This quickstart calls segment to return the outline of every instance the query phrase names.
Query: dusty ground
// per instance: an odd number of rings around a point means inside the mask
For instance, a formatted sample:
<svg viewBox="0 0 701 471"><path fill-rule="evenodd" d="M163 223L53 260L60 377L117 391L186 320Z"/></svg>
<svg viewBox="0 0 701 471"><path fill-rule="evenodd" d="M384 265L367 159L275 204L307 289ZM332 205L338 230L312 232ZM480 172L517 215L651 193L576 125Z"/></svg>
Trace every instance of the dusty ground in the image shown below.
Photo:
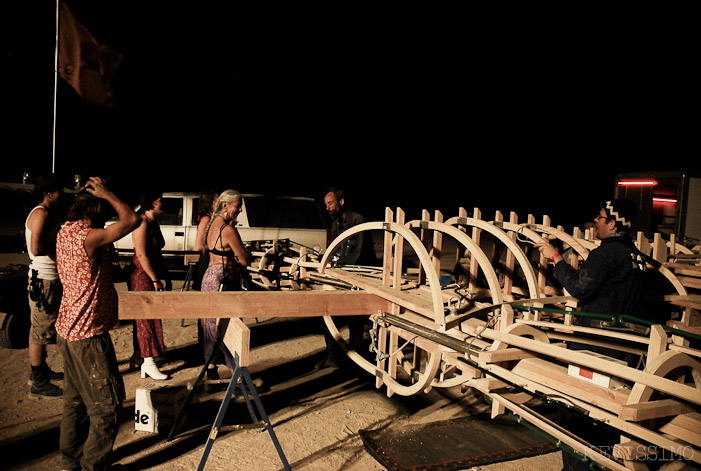
<svg viewBox="0 0 701 471"><path fill-rule="evenodd" d="M337 470L368 471L385 469L366 451L357 430L417 424L467 416L484 410L485 404L477 397L454 390L434 390L430 394L408 397L387 397L384 389L375 389L373 378L363 372L332 370L314 370L314 365L323 358L324 343L320 319L259 320L252 328L252 363L250 371L288 462L294 470ZM160 470L175 471L197 469L208 434L224 395L223 390L206 392L200 385L195 386L196 398L190 407L184 430L171 442L165 442L166 435L136 431L133 423L135 389L153 380L141 379L138 371L129 369L129 358L132 353L132 326L126 325L111 332L127 392L122 424L115 446L117 461L130 470ZM3 458L0 469L41 471L59 469L58 437L62 400L35 400L27 397L29 364L26 350L0 349L0 454ZM242 398L237 396L229 407L222 429L214 444L206 466L207 470L282 470L282 464L268 433L259 430L237 428L235 424L249 424L250 418ZM182 385L194 383L203 362L198 345L195 320L166 320L164 326L168 355L160 361L161 370L173 376L167 384ZM481 467L493 471L538 469L544 471L561 469L560 453ZM50 346L48 360L52 369L60 371L63 365L55 346ZM220 367L221 376L230 375L226 367Z"/></svg>

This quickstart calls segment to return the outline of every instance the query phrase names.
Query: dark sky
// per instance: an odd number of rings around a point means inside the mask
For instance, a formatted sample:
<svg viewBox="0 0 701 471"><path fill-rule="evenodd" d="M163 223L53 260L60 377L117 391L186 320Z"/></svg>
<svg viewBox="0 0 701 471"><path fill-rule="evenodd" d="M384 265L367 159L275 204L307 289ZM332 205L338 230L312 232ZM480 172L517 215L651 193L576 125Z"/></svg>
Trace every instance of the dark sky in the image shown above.
<svg viewBox="0 0 701 471"><path fill-rule="evenodd" d="M56 171L68 179L74 174L106 176L115 190L130 195L151 187L169 191L233 188L246 192L318 197L328 185L342 186L353 204L372 219L381 219L384 207L403 207L413 219L421 208L441 210L450 217L461 207L551 215L555 223L575 224L588 219L612 193L615 174L643 170L698 170L697 75L689 55L692 33L676 20L672 25L659 10L642 19L627 11L588 18L563 11L556 21L499 11L490 16L458 11L351 11L344 9L246 11L219 3L94 1L68 1L75 16L102 42L123 53L124 61L113 81L119 104L111 110L82 101L61 78L57 84ZM9 124L2 127L2 181L18 181L25 170L35 176L52 170L54 7L19 1L15 10L3 16L3 101Z"/></svg>

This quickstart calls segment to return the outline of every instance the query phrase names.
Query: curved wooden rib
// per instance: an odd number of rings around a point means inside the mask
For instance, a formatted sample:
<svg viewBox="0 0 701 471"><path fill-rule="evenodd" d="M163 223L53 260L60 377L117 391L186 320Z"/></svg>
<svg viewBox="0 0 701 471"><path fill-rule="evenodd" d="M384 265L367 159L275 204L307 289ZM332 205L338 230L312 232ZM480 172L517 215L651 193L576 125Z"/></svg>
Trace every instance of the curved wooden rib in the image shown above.
<svg viewBox="0 0 701 471"><path fill-rule="evenodd" d="M476 259L486 278L492 299L492 304L500 304L503 300L498 278L494 269L488 258L482 249L476 244L472 238L452 225L433 221L420 221L416 220L405 224L411 228L420 226L432 230L437 231L451 236L464 246Z"/></svg>
<svg viewBox="0 0 701 471"><path fill-rule="evenodd" d="M666 267L662 265L657 268L660 273L668 279L672 285L679 295L687 295L688 293L686 289L673 272Z"/></svg>
<svg viewBox="0 0 701 471"><path fill-rule="evenodd" d="M587 259L590 250L584 247L581 239L577 239L563 231L550 226L540 225L536 225L536 230L553 236L567 244L583 259Z"/></svg>
<svg viewBox="0 0 701 471"><path fill-rule="evenodd" d="M514 255L517 262L524 273L531 298L538 298L541 296L535 272L527 256L518 244L509 237L507 233L493 224L487 222L479 219L463 217L453 217L444 222L446 224L451 225L476 227L489 233L495 237L505 245Z"/></svg>
<svg viewBox="0 0 701 471"><path fill-rule="evenodd" d="M324 321L331 334L349 357L353 361L364 370L382 380L393 393L406 396L416 394L428 388L439 370L443 356L438 352L431 353L425 371L419 374L419 379L409 386L399 383L392 375L366 360L358 353L351 349L342 337L330 316L324 316ZM319 273L325 273L329 259L343 242L350 237L365 231L377 230L390 231L403 237L410 245L424 267L431 267L432 263L428 253L418 237L406 225L390 222L370 222L353 226L338 236L329 246L320 263ZM435 271L428 268L425 272L431 294L433 309L432 320L440 327L445 325L445 313L438 275ZM400 291L402 286L398 286L393 290L377 290L378 295L384 297L394 303L401 305L402 301L401 297L393 296L390 291ZM338 271L330 270L329 274L334 275Z"/></svg>
<svg viewBox="0 0 701 471"><path fill-rule="evenodd" d="M418 237L406 226L401 224L390 222L367 222L352 227L340 234L335 240L331 242L320 263L319 272L324 275L329 259L343 242L350 237L364 231L379 230L389 231L402 236L406 242L408 242L416 254L422 266L427 267L432 266L432 262L428 253ZM445 316L443 302L438 275L434 270L425 270L426 275L431 294L433 307L433 321L440 326L445 324ZM389 301L395 302L398 300L394 299ZM401 287L395 287L398 291ZM377 295L383 296L382 292Z"/></svg>

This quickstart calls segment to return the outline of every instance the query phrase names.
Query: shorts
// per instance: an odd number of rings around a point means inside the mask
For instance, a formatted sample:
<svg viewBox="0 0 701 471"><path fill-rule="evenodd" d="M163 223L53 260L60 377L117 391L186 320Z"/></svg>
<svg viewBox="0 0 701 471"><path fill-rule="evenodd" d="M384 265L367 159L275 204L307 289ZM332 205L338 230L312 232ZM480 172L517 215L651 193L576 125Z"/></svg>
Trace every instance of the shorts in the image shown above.
<svg viewBox="0 0 701 471"><path fill-rule="evenodd" d="M55 325L60 305L62 294L62 286L59 279L51 280L46 280L38 279L39 287L36 293L31 294L31 282L28 288L29 292L28 297L30 309L30 316L31 324L29 338L29 343L35 345L56 344L56 334Z"/></svg>

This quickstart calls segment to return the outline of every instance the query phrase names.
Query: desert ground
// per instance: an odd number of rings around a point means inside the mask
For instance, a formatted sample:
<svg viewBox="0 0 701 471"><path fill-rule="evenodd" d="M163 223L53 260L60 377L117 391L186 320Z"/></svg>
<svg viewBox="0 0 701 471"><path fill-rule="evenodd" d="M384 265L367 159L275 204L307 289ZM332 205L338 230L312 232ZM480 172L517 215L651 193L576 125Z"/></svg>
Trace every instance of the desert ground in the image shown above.
<svg viewBox="0 0 701 471"><path fill-rule="evenodd" d="M465 417L486 411L487 404L470 390L437 389L410 397L388 396L384 388L376 389L373 377L355 368L333 369L315 369L315 365L325 357L322 319L292 318L288 319L253 319L247 323L251 329L251 364L249 371L285 456L292 469L311 471L380 471L386 469L366 450L358 432ZM188 408L183 426L172 441L166 441L169 430L153 433L135 430L135 390L155 381L141 378L138 369L131 369L129 363L132 352L132 325L126 323L111 332L126 389L126 396L120 429L115 445L115 462L130 470L176 471L197 469L212 425L225 394L225 384L207 387L195 383L204 361L198 340L196 320L192 319L163 320L167 355L157 361L162 371L169 374L171 379L157 383L195 388L194 400ZM0 349L0 453L3 457L0 469L44 471L60 469L59 432L62 404L60 399L33 399L28 396L29 361L26 349ZM232 400L206 462L206 470L280 470L283 465L268 433L259 427L250 427L251 419L242 396L238 393ZM561 470L560 452L483 466L481 470ZM48 363L53 370L62 371L62 362L55 346L49 346ZM224 365L218 369L223 379L232 374ZM183 283L176 281L172 289L180 289Z"/></svg>

